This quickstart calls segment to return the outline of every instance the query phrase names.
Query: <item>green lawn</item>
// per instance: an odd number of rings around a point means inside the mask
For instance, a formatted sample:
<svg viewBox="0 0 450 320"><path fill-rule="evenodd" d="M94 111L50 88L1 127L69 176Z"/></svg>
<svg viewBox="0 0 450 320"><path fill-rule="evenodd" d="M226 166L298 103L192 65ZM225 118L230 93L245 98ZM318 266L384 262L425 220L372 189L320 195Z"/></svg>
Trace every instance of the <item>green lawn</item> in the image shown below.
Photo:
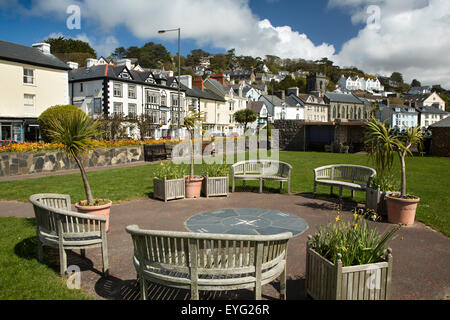
<svg viewBox="0 0 450 320"><path fill-rule="evenodd" d="M90 299L88 295L80 291L68 290L65 284L65 278L61 278L58 273L58 261L53 261L47 257L45 265L36 261L36 239L34 225L34 219L0 218L0 233L2 237L0 244L0 299ZM450 159L444 158L416 157L407 159L408 191L421 197L418 209L416 219L441 232L448 236L450 235L450 199L448 195L450 188ZM109 198L115 202L148 197L153 191L152 179L157 163L143 166L107 170L87 173L96 198ZM292 184L292 193L311 193L313 189L313 169L323 165L344 163L371 166L367 155L357 155L322 153L280 152L280 160L290 163L293 167ZM1 192L0 199L5 200L27 201L30 195L36 193L63 193L70 194L74 202L84 199L84 192L80 174L65 175L0 183ZM329 194L329 188L319 186L318 193ZM356 193L356 201L364 202L364 193ZM265 187L278 188L278 183L268 182ZM257 189L257 182L249 182L248 187ZM344 196L350 196L350 191L346 190ZM200 173L199 167L196 172Z"/></svg>
<svg viewBox="0 0 450 320"><path fill-rule="evenodd" d="M450 199L448 195L450 190L450 158L415 157L407 159L407 182L408 192L418 195L421 199L417 213L417 220L421 221L433 228L445 234L450 236ZM132 167L93 172L87 173L95 198L108 198L116 202L121 201L147 197L153 192L153 172L158 164L149 164L144 166ZM280 160L290 163L293 167L292 184L292 191L299 193L311 193L313 189L313 168L325 165L343 163L371 166L368 156L364 155L300 152L280 152ZM74 202L84 199L84 192L80 174L57 176L8 182L0 182L1 193L0 198L6 200L28 201L30 195L36 193L65 193L70 194ZM356 201L365 202L364 193L356 193ZM318 193L329 194L329 188L318 186ZM276 188L279 184L267 182L266 186ZM251 182L247 185L256 187L257 183ZM350 191L344 191L344 196L350 196ZM197 168L196 172L201 173Z"/></svg>
<svg viewBox="0 0 450 320"><path fill-rule="evenodd" d="M37 242L34 219L12 218L0 218L0 233L2 236L0 243L0 300L7 300L11 299L18 300L46 300L93 299L80 290L69 290L65 284L66 278L61 278L58 272L53 269L58 270L57 259L55 264L54 259L49 259L47 249L45 259L46 263L44 264L37 261Z"/></svg>

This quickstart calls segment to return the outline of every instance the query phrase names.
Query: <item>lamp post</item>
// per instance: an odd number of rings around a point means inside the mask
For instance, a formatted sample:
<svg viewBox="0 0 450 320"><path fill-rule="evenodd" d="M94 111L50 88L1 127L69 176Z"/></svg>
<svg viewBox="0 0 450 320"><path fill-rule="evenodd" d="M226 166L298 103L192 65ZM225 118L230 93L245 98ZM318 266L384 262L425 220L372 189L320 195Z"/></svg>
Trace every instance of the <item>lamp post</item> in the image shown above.
<svg viewBox="0 0 450 320"><path fill-rule="evenodd" d="M181 112L180 114L181 106L181 84L180 84L181 66L180 50L181 44L181 28L175 28L177 29L159 30L158 32L159 34L163 34L167 32L177 31L178 33L178 80L177 78L178 86L178 109L177 114L178 112L177 127L177 138L179 138L180 132L180 124Z"/></svg>

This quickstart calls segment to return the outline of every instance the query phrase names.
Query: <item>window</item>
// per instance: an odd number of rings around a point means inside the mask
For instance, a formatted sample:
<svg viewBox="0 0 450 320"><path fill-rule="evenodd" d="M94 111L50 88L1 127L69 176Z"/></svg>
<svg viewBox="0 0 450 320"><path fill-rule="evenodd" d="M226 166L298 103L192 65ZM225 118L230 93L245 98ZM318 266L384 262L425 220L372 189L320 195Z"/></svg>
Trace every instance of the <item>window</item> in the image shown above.
<svg viewBox="0 0 450 320"><path fill-rule="evenodd" d="M132 85L129 85L128 88L128 98L132 99L136 99L136 86Z"/></svg>
<svg viewBox="0 0 450 320"><path fill-rule="evenodd" d="M176 95L172 95L172 107L177 107L178 105L178 96Z"/></svg>
<svg viewBox="0 0 450 320"><path fill-rule="evenodd" d="M161 105L163 106L167 106L167 97L165 92L163 91L161 95Z"/></svg>
<svg viewBox="0 0 450 320"><path fill-rule="evenodd" d="M114 83L114 92L113 90L114 97L122 97L123 94L122 93L123 89L122 91L122 84L120 83Z"/></svg>
<svg viewBox="0 0 450 320"><path fill-rule="evenodd" d="M135 116L137 113L137 105L135 104L128 104L128 115L131 116Z"/></svg>
<svg viewBox="0 0 450 320"><path fill-rule="evenodd" d="M229 115L229 123L233 123L233 115Z"/></svg>
<svg viewBox="0 0 450 320"><path fill-rule="evenodd" d="M123 112L123 105L124 104L120 103L115 102L114 104L113 111L114 114L122 114Z"/></svg>
<svg viewBox="0 0 450 320"><path fill-rule="evenodd" d="M100 114L101 112L101 98L94 98L94 114Z"/></svg>
<svg viewBox="0 0 450 320"><path fill-rule="evenodd" d="M26 94L24 96L24 113L27 114L34 114L35 112L35 97L34 95Z"/></svg>
<svg viewBox="0 0 450 320"><path fill-rule="evenodd" d="M23 80L24 84L34 84L34 71L35 70L31 69L24 68L23 71Z"/></svg>
<svg viewBox="0 0 450 320"><path fill-rule="evenodd" d="M336 118L336 105L333 109L333 118Z"/></svg>
<svg viewBox="0 0 450 320"><path fill-rule="evenodd" d="M146 91L146 103L149 104L155 104L155 105L159 104L160 97L158 92L150 91Z"/></svg>

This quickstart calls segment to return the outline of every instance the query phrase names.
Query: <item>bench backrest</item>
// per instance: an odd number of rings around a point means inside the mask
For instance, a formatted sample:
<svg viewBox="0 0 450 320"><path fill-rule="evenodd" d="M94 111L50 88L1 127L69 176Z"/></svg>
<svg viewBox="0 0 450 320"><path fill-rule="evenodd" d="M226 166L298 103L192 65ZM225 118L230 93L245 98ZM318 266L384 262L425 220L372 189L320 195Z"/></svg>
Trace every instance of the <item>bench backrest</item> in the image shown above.
<svg viewBox="0 0 450 320"><path fill-rule="evenodd" d="M288 177L292 169L291 165L280 161L272 160L249 160L245 161L242 161L232 165L232 170L233 174L251 174L274 175L278 175L284 177Z"/></svg>
<svg viewBox="0 0 450 320"><path fill-rule="evenodd" d="M249 273L260 272L265 269L272 267L285 260L286 258L288 240L292 237L292 233L286 233L268 236L252 236L196 233L143 230L134 225L126 228L127 232L131 235L133 241L135 258L139 261L139 266L145 270L145 266L161 268L191 275L191 280L198 279L198 275L240 275Z"/></svg>
<svg viewBox="0 0 450 320"><path fill-rule="evenodd" d="M29 200L32 204L35 213L37 230L45 233L57 235L62 234L80 234L80 236L86 236L90 234L97 234L105 228L106 218L101 216L97 216L73 212L69 209L71 204L69 195L51 194L36 194L31 196Z"/></svg>
<svg viewBox="0 0 450 320"><path fill-rule="evenodd" d="M368 167L353 165L330 165L314 169L315 179L319 179L344 180L350 180L356 182L360 182L369 183L372 178L376 175L376 171L373 169Z"/></svg>

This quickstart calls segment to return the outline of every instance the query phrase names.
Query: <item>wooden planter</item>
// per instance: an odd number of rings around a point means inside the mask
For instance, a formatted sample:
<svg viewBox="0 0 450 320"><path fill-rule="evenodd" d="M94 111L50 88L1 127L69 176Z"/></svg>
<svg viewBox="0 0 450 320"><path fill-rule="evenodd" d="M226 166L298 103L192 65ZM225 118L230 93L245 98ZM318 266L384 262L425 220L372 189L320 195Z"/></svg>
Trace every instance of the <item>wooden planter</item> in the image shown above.
<svg viewBox="0 0 450 320"><path fill-rule="evenodd" d="M391 192L381 192L379 188L377 189L373 189L367 186L366 191L366 209L370 209L375 210L378 214L383 216L387 216L387 205L386 196L387 196L393 193Z"/></svg>
<svg viewBox="0 0 450 320"><path fill-rule="evenodd" d="M154 185L154 198L159 199L165 201L176 199L185 199L185 178L168 180L164 179L153 179Z"/></svg>
<svg viewBox="0 0 450 320"><path fill-rule="evenodd" d="M362 265L343 267L339 257L336 264L331 263L330 261L320 255L308 244L307 248L306 263L306 291L308 295L314 299L323 300L389 300L392 265L392 260L391 249L387 250L385 262Z"/></svg>
<svg viewBox="0 0 450 320"><path fill-rule="evenodd" d="M206 197L217 196L228 196L229 186L229 176L221 177L212 177L206 176L203 181L202 188L202 192Z"/></svg>

